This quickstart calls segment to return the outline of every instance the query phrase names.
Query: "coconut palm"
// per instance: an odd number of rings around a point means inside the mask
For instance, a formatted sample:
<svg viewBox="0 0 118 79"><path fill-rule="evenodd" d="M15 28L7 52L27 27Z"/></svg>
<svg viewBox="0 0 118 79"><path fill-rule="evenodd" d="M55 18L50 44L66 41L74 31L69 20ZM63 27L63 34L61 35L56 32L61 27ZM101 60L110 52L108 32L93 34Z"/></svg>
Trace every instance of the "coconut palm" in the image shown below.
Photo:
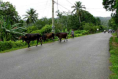
<svg viewBox="0 0 118 79"><path fill-rule="evenodd" d="M77 15L78 18L79 16L79 21L81 24L81 19L80 18L82 14L82 12L83 10L81 9L85 9L84 5L81 5L83 4L79 1L75 3L74 6L71 7L75 9L71 12L73 13L74 11Z"/></svg>
<svg viewBox="0 0 118 79"><path fill-rule="evenodd" d="M38 17L38 13L35 12L37 11L32 8L29 8L31 9L26 12L27 14L23 16L25 16L24 19L26 19L27 24L35 23L36 22Z"/></svg>

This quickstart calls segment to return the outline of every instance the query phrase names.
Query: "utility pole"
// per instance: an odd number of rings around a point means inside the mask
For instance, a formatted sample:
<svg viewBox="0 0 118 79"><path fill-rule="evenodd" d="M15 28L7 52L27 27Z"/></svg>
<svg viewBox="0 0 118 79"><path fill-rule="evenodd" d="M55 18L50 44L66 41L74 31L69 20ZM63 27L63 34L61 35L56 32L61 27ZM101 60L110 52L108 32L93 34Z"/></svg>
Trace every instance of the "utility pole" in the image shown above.
<svg viewBox="0 0 118 79"><path fill-rule="evenodd" d="M54 20L54 0L52 0L52 30L53 34L55 31Z"/></svg>

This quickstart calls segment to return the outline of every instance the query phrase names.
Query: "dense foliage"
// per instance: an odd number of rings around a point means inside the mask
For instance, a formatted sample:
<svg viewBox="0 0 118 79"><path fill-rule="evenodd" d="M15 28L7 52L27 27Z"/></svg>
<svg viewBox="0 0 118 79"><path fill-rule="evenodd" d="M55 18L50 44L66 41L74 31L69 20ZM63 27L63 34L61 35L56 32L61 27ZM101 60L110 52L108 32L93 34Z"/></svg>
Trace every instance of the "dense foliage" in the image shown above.
<svg viewBox="0 0 118 79"><path fill-rule="evenodd" d="M41 29L39 30L35 30L30 33L37 33L42 34L42 35L46 33L50 33L52 29L52 25L46 25Z"/></svg>
<svg viewBox="0 0 118 79"><path fill-rule="evenodd" d="M1 16L0 19L0 23L1 21L0 26L1 26L0 29L0 36L1 40L6 41L11 40L15 40L19 38L17 37L23 35L23 33L27 30L25 28L21 27L19 27L19 24L21 23L16 23L12 25L11 24L9 19L4 20L3 17L5 16Z"/></svg>
<svg viewBox="0 0 118 79"><path fill-rule="evenodd" d="M35 24L34 25L39 29L40 29L46 25L46 24L51 25L52 23L52 19L50 17L49 19L45 17L44 18L37 20Z"/></svg>
<svg viewBox="0 0 118 79"><path fill-rule="evenodd" d="M10 21L11 26L12 24L17 23L21 20L19 14L18 16L18 12L17 12L15 7L9 2L1 2L0 7L0 16L1 14L4 18L4 20L5 20L9 19Z"/></svg>
<svg viewBox="0 0 118 79"><path fill-rule="evenodd" d="M112 72L111 76L110 74L110 79L118 79L118 71L117 73L118 69L118 38L116 38L118 37L118 33L117 32L117 37L116 36L115 33L112 38L111 36L110 43L110 55L111 53L110 58L110 62L113 64L111 64L110 68ZM109 11L115 11L112 13L112 17L109 21L109 25L111 28L115 30L118 29L118 0L103 0L103 4L105 9ZM116 31L118 32L118 30Z"/></svg>
<svg viewBox="0 0 118 79"><path fill-rule="evenodd" d="M112 15L111 13L113 20L114 18L115 23L118 24L118 0L103 0L103 4L105 9L109 11L113 11Z"/></svg>
<svg viewBox="0 0 118 79"><path fill-rule="evenodd" d="M5 42L1 41L0 42L0 51L8 50L8 49L20 47L27 45L26 44L25 42L20 43L22 42L20 41L15 41L17 42L11 41L3 41Z"/></svg>

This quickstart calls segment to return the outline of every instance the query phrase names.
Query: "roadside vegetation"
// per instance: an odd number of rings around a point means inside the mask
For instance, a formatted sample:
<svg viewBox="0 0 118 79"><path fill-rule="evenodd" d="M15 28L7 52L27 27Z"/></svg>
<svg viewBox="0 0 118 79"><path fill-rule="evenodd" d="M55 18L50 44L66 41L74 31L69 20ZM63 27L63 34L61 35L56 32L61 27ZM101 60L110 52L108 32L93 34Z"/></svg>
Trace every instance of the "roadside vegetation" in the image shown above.
<svg viewBox="0 0 118 79"><path fill-rule="evenodd" d="M118 0L103 0L103 4L104 8L108 11L112 11L113 13L111 15L111 19L110 19L108 24L110 29L112 29L116 31L115 35L114 33L113 35L110 39L110 60L111 64L110 69L112 72L111 76L110 74L110 79L118 79Z"/></svg>
<svg viewBox="0 0 118 79"><path fill-rule="evenodd" d="M0 20L0 52L7 50L13 49L16 48L25 47L27 44L21 40L20 41L19 37L24 35L28 33L38 33L42 35L46 33L48 33L52 32L52 18L48 18L44 17L40 19L38 19L38 14L36 10L32 8L26 11L26 14L24 14L24 18L22 20L21 18L16 10L16 9L13 4L9 3L11 2L6 2L0 1ZM55 33L64 32L68 33L68 38L71 38L71 30L73 29L75 33L75 37L81 36L83 35L92 34L97 32L97 29L99 29L99 32L104 30L106 27L102 25L101 24L101 20L97 17L95 17L87 11L84 9L86 8L79 0L78 2L74 2L76 3L72 6L73 11L71 13L69 12L64 12L56 11L57 17L53 20L55 20ZM31 45L35 44L35 40L34 42L30 42L32 43ZM51 42L51 40L46 41L49 42ZM58 40L57 38L54 40Z"/></svg>
<svg viewBox="0 0 118 79"><path fill-rule="evenodd" d="M110 69L112 72L111 76L110 74L110 79L118 79L118 39L116 35L117 34L113 34L113 35L110 39L110 62L111 64Z"/></svg>

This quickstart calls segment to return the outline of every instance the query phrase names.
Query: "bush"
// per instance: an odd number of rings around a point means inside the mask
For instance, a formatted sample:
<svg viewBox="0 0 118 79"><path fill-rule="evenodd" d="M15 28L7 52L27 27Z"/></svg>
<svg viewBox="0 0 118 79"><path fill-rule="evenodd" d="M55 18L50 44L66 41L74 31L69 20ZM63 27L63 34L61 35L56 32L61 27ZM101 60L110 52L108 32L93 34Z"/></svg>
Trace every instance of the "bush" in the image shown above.
<svg viewBox="0 0 118 79"><path fill-rule="evenodd" d="M40 33L38 34L50 33L52 29L52 25L45 25L41 30L37 30L30 32L33 33Z"/></svg>
<svg viewBox="0 0 118 79"><path fill-rule="evenodd" d="M42 30L36 30L31 32L32 33L37 33L42 34L41 31Z"/></svg>
<svg viewBox="0 0 118 79"><path fill-rule="evenodd" d="M26 44L25 42L20 43L22 42L20 41L15 41L17 42L11 41L3 41L5 42L1 41L0 42L0 51L8 50L8 49L20 47L27 45Z"/></svg>
<svg viewBox="0 0 118 79"><path fill-rule="evenodd" d="M34 31L39 29L35 26L29 26L27 29L27 33L32 33L30 32Z"/></svg>
<svg viewBox="0 0 118 79"><path fill-rule="evenodd" d="M88 33L93 33L97 32L97 29L101 28L98 26L93 25L95 24L89 23L85 23L83 26L84 30L88 30L90 32Z"/></svg>
<svg viewBox="0 0 118 79"><path fill-rule="evenodd" d="M73 33L77 34L81 34L84 35L89 33L89 31L83 30L77 30Z"/></svg>
<svg viewBox="0 0 118 79"><path fill-rule="evenodd" d="M82 34L75 34L75 37L82 36Z"/></svg>
<svg viewBox="0 0 118 79"><path fill-rule="evenodd" d="M115 42L118 43L118 38L116 36L115 38Z"/></svg>
<svg viewBox="0 0 118 79"><path fill-rule="evenodd" d="M52 25L45 25L41 30L42 35L43 34L46 33L50 33L52 29Z"/></svg>
<svg viewBox="0 0 118 79"><path fill-rule="evenodd" d="M88 34L90 32L87 30L81 30L82 35Z"/></svg>

